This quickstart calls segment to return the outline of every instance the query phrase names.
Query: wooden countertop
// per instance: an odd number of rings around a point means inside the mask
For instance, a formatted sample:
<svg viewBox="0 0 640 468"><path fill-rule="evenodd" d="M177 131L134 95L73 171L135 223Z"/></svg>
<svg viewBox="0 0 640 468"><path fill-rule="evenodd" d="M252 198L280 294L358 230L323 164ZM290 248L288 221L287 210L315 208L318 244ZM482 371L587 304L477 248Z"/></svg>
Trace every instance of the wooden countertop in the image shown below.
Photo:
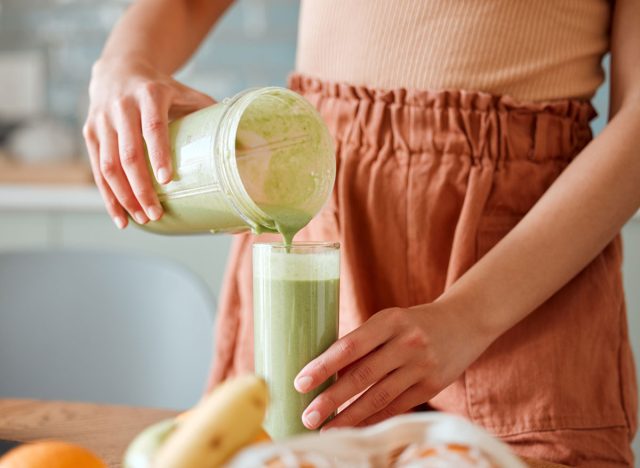
<svg viewBox="0 0 640 468"><path fill-rule="evenodd" d="M89 165L87 161L75 158L67 162L40 164L27 164L15 162L0 156L0 183L5 184L31 184L36 185L40 184L57 185L72 185L93 186L93 179Z"/></svg>
<svg viewBox="0 0 640 468"><path fill-rule="evenodd" d="M170 410L87 403L14 399L0 399L0 439L6 439L26 442L41 439L53 438L67 441L81 445L94 452L111 467L120 467L124 451L132 439L145 427L161 420L175 416L178 412ZM527 460L531 468L554 468L558 465L532 460Z"/></svg>
<svg viewBox="0 0 640 468"><path fill-rule="evenodd" d="M120 467L124 451L133 438L145 427L161 420L175 416L178 412L169 410L85 403L8 399L0 399L0 439L23 441L31 441L39 439L54 438L76 443L92 451L111 467Z"/></svg>
<svg viewBox="0 0 640 468"><path fill-rule="evenodd" d="M50 212L54 211L75 212L90 212L105 213L104 204L99 193L93 182L90 168L86 162L78 160L66 163L30 165L13 162L5 158L0 153L0 211L31 211Z"/></svg>

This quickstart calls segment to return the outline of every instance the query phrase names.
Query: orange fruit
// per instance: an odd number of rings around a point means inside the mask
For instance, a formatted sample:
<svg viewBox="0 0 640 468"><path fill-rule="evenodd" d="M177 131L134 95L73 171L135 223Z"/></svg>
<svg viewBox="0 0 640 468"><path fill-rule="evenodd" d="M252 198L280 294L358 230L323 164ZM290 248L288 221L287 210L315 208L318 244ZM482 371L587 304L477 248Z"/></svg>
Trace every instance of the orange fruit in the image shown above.
<svg viewBox="0 0 640 468"><path fill-rule="evenodd" d="M39 441L24 444L11 450L0 459L0 468L106 468L106 465L96 456L85 448L69 443L61 441L50 440L46 441Z"/></svg>

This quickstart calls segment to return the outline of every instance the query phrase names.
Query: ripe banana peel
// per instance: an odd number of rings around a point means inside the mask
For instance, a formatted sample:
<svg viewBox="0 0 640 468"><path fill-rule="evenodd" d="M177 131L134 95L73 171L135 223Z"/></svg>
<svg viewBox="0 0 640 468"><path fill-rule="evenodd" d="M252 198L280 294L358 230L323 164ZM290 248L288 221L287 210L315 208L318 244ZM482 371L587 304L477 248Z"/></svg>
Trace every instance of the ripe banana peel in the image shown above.
<svg viewBox="0 0 640 468"><path fill-rule="evenodd" d="M268 403L268 389L265 381L253 375L247 375L223 382L198 404L178 426L159 449L153 461L153 468L212 468L220 466L238 450L252 442L260 431Z"/></svg>

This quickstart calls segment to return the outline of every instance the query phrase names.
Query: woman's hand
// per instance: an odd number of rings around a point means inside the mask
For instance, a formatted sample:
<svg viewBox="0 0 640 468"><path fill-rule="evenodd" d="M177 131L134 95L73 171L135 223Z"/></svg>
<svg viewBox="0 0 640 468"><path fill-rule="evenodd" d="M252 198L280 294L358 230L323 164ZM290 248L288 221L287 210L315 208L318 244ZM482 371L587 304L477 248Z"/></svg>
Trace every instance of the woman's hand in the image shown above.
<svg viewBox="0 0 640 468"><path fill-rule="evenodd" d="M94 65L89 89L90 105L88 117L83 129L95 181L100 191L109 214L119 229L127 226L126 211L140 224L162 217L162 208L154 190L145 152L145 143L148 150L150 164L157 181L164 184L171 180L173 171L169 148L168 131L168 121L214 103L213 99L178 82L171 77L159 72L143 60L129 59L102 59Z"/></svg>
<svg viewBox="0 0 640 468"><path fill-rule="evenodd" d="M360 327L337 341L325 352L305 366L295 379L295 388L299 391L305 393L317 387L331 376L341 372L338 380L314 400L303 413L302 420L306 427L315 429L336 410L355 396L360 395L323 428L369 425L409 410L429 400L457 378L489 345L495 337L485 334L462 314L436 303L405 309L401 308L386 309L374 315Z"/></svg>

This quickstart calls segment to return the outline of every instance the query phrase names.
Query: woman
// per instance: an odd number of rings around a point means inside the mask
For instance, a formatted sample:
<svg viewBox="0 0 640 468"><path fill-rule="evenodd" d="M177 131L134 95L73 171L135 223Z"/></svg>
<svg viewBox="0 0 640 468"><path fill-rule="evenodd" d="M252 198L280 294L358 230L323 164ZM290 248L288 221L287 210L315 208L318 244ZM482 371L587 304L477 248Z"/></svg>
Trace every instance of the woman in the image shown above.
<svg viewBox="0 0 640 468"><path fill-rule="evenodd" d="M343 252L340 340L301 371L294 383L299 392L308 391L338 371L341 378L307 407L302 419L309 428L319 427L327 416L346 402L352 403L325 427L370 424L420 406L462 414L508 442L518 454L578 466L632 466L630 442L636 430L637 396L620 273L621 247L618 231L640 205L640 158L635 139L640 130L640 2L633 0L547 0L527 3L504 0L415 1L307 0L302 3L296 71L289 84L317 107L336 138L338 167L336 187L328 207L300 234L300 239L340 240ZM228 2L149 0L136 2L116 27L92 73L90 113L84 130L98 187L118 228L126 226L125 210L141 224L163 213L151 186L141 143L146 142L155 178L163 184L172 179L166 128L169 119L214 102L169 77L190 55L227 6ZM233 374L252 369L250 235L235 237L219 315L212 385ZM588 101L604 78L599 60L611 50L611 121L593 142L587 122L595 115Z"/></svg>

